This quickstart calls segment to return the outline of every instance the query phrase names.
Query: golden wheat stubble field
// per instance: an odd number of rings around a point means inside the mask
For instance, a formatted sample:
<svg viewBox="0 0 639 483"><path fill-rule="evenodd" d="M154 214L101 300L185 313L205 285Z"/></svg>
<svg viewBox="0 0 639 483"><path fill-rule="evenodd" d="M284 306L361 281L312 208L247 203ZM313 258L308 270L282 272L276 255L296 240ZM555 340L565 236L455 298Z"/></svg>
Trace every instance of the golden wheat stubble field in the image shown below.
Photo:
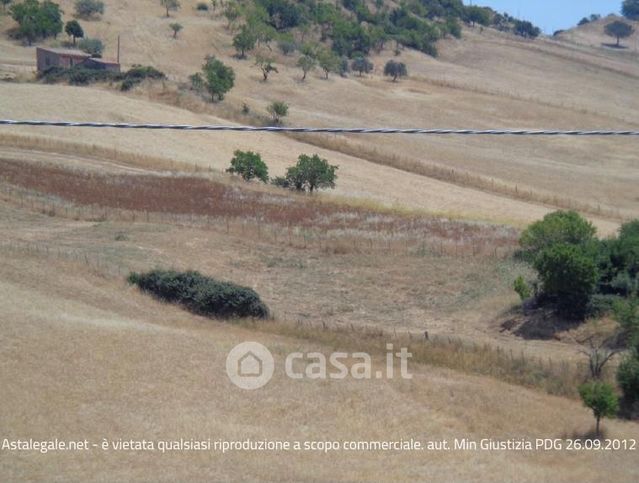
<svg viewBox="0 0 639 483"><path fill-rule="evenodd" d="M494 321L516 302L509 285L517 267L498 260L435 254L420 249L368 252L341 240L286 245L268 225L244 233L245 223L199 228L200 218L137 214L137 219L97 204L68 207L48 191L17 197L3 188L1 270L2 353L0 426L10 438L156 439L182 438L337 440L572 437L586 434L592 425L591 414L577 401L454 371L415 364L411 381L291 381L279 373L265 389L249 394L230 384L223 369L227 351L240 341L259 340L272 350L279 365L292 350L331 352L337 345L277 333L277 329L234 326L199 318L141 295L123 281L128 270L168 266L190 268L251 286L264 296L281 324L322 323L450 334L553 360L575 361L575 347L559 341L523 341L500 331ZM404 50L411 78L394 85L379 76L388 51L377 57L374 77L322 80L317 72L302 84L293 60L280 57L281 71L264 85L252 62L232 59L231 38L221 19L196 13L190 0L173 16L186 27L174 42L160 6L151 1L108 1L104 19L86 23L87 33L107 40L107 57L113 57L116 37L122 35L124 65L151 64L168 73L171 81L123 95L104 86L87 88L0 82L3 117L118 121L200 123L252 122L239 114L243 101L260 114L269 101L283 99L291 104L290 125L385 125L437 127L624 128L639 125L633 91L639 71L632 53L607 52L596 46L543 40L531 44L492 32L467 31L463 41L443 41L438 61ZM340 166L337 196L373 206L378 202L402 211L409 208L473 220L489 220L522 226L560 205L582 206L604 234L614 231L621 217L636 216L636 145L629 139L507 139L350 137L295 138L269 135L134 132L12 128L0 132L0 158L28 170L33 161L102 175L139 174L192 165L222 171L236 148L262 151L274 174L281 174L300 152L317 152ZM412 479L550 481L599 480L637 481L639 466L633 453L317 453L211 453L104 452L1 455L0 472L10 480L114 480L254 479ZM177 87L212 52L236 69L237 84L223 104L211 106ZM0 69L24 79L33 63L34 51L1 37ZM607 437L636 438L636 424L606 420ZM73 11L72 1L62 1L65 12Z"/></svg>

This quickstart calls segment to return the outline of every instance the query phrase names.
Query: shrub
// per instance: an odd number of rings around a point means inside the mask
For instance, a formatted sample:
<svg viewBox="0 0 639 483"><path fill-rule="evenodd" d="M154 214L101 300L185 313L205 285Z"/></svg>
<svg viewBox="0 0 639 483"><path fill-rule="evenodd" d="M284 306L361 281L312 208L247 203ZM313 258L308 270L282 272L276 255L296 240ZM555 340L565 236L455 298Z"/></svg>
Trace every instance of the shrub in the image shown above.
<svg viewBox="0 0 639 483"><path fill-rule="evenodd" d="M288 104L282 101L275 101L270 104L267 108L268 113L272 116L273 122L275 124L279 124L283 118L287 116L289 107Z"/></svg>
<svg viewBox="0 0 639 483"><path fill-rule="evenodd" d="M79 49L90 54L93 57L101 57L104 50L104 45L102 41L98 39L94 38L83 38L78 44Z"/></svg>
<svg viewBox="0 0 639 483"><path fill-rule="evenodd" d="M219 281L202 275L195 271L182 272L158 270L154 270L146 273L131 273L128 279L129 283L137 285L142 291L149 293L161 300L172 303L180 304L188 310L201 315L224 318L238 318L247 317L264 318L268 317L269 311L256 292L249 288L236 285L232 283Z"/></svg>
<svg viewBox="0 0 639 483"><path fill-rule="evenodd" d="M619 409L618 399L613 388L610 384L599 382L590 382L579 386L579 392L582 400L585 406L591 409L596 420L596 435L600 436L600 422L603 417L614 417Z"/></svg>
<svg viewBox="0 0 639 483"><path fill-rule="evenodd" d="M513 285L514 290L519 296L522 302L526 300L531 296L532 292L529 286L521 275L515 281Z"/></svg>
<svg viewBox="0 0 639 483"><path fill-rule="evenodd" d="M231 161L231 165L227 170L228 173L240 175L245 181L249 181L253 179L258 179L265 183L268 183L268 168L262 159L260 155L251 151L245 151L236 150Z"/></svg>
<svg viewBox="0 0 639 483"><path fill-rule="evenodd" d="M534 265L542 282L544 295L556 302L559 313L570 319L583 319L596 283L597 275L595 263L582 249L573 245L563 244L558 244L544 250L536 259Z"/></svg>
<svg viewBox="0 0 639 483"><path fill-rule="evenodd" d="M98 16L103 15L105 6L103 1L99 0L76 0L75 5L75 12L77 17L87 19Z"/></svg>
<svg viewBox="0 0 639 483"><path fill-rule="evenodd" d="M531 262L544 250L556 244L584 245L593 240L596 232L594 226L574 211L557 211L547 215L541 220L530 225L522 234L519 242L522 249L520 256L527 261Z"/></svg>

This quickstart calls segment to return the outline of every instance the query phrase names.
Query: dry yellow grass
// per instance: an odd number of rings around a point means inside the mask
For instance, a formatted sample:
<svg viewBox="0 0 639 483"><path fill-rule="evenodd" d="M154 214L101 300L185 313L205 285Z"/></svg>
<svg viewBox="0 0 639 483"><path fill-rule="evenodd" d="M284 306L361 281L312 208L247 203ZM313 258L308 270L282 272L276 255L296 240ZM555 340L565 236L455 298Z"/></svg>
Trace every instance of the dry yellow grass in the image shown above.
<svg viewBox="0 0 639 483"><path fill-rule="evenodd" d="M173 41L160 7L153 1L126 2L109 0L104 20L86 23L87 33L107 40L107 56L114 56L117 34L122 36L124 64L151 64L167 72L173 80L182 81L199 67L205 54L215 53L233 66L237 74L237 85L223 105L211 108L213 116L192 114L153 102L118 101L113 94L94 89L1 85L3 98L10 101L4 112L15 117L69 117L87 119L143 121L222 122L245 102L256 112L263 113L269 101L285 98L291 105L291 125L379 125L464 127L625 128L639 125L637 98L632 94L639 72L635 62L616 52L547 40L527 42L490 31L466 31L464 39L442 42L439 60L406 50L402 55L411 72L410 80L393 85L379 75L388 52L373 59L377 65L375 77L321 80L315 73L307 83L301 83L293 58L278 57L281 72L266 84L259 82L260 74L251 61L233 60L229 33L220 17L195 13L194 2L183 2L183 8L173 16L186 27L177 41ZM334 151L340 144L320 152L342 166L340 193L445 212L468 213L479 218L526 223L544 213L548 208L428 180L364 163L368 147L383 155L398 156L408 164L416 163L447 168L495 180L495 186L507 185L522 193L535 192L552 206L553 196L569 202L626 218L636 216L639 205L633 190L639 176L635 163L635 140L616 139L529 139L385 137L379 136L350 139L353 155L358 145L364 147L360 155L346 156ZM158 135L154 133L113 134L80 132L87 143L220 168L226 165L231 150L240 147L262 150L276 173L280 173L295 153L318 149L277 135ZM33 61L33 49L9 45L4 63ZM19 130L22 134L77 139L75 131ZM601 224L602 232L613 232L615 224ZM71 0L62 2L65 11L72 12ZM155 92L147 100L164 102ZM62 105L51 99L74 99Z"/></svg>
<svg viewBox="0 0 639 483"><path fill-rule="evenodd" d="M99 207L71 207L44 194L16 197L2 188L0 206L0 418L1 438L124 439L222 439L339 440L568 437L585 434L593 426L592 414L577 401L542 393L559 380L531 382L508 366L501 378L538 387L535 391L467 372L500 375L492 351L449 353L446 348L420 346L420 360L459 371L411 363L412 381L290 381L280 371L265 389L247 393L230 384L223 369L227 350L244 340L258 340L272 349L279 367L289 351L373 350L376 367L383 362L378 340L359 342L352 334L363 328L400 334L448 336L527 358L574 366L582 360L570 340L579 330L563 334L563 341L528 341L500 332L499 322L517 301L509 285L522 268L509 261L438 255L427 250L357 250L338 237L329 243L285 243L273 227L226 226L195 218L101 213ZM87 34L107 41L107 57L114 57L117 35L122 37L124 65L150 64L168 73L171 81L121 94L105 86L85 88L1 82L2 117L144 122L209 123L249 122L238 113L245 101L258 118L269 102L281 99L291 103L291 125L566 128L635 128L639 126L636 53L602 50L594 26L563 41L542 39L532 43L490 31L466 30L464 39L441 42L439 60L404 50L411 78L393 85L379 75L390 52L375 57L376 71L372 77L321 80L316 72L303 84L292 58L278 57L280 73L264 84L252 61L233 60L230 36L221 18L195 12L196 0L184 0L175 17L185 28L175 42L157 0L107 0L104 19L83 23ZM340 167L336 194L322 194L327 201L451 215L523 226L559 206L583 206L604 235L615 231L621 218L638 216L636 139L354 137L296 138L265 134L221 134L2 127L0 131L0 158L116 173L168 170L210 170L220 179L235 149L259 150L277 176L301 153L316 152ZM634 452L450 453L175 453L10 453L0 452L0 473L5 480L289 480L602 481L638 481L639 464ZM269 326L224 324L200 318L150 299L123 283L126 272L157 267L191 268L257 289L279 320ZM176 86L199 68L206 54L217 54L236 69L237 85L223 104L209 105ZM0 74L24 80L34 68L34 50L0 37ZM604 421L607 437L637 438L637 423ZM69 19L74 1L60 1ZM448 179L437 174L452 169L460 176ZM0 16L0 30L5 31L12 21ZM324 324L341 330L316 332Z"/></svg>
<svg viewBox="0 0 639 483"><path fill-rule="evenodd" d="M462 438L525 438L570 436L589 429L592 416L577 402L543 395L487 379L427 367L411 366L412 380L375 381L293 382L278 373L264 389L247 393L230 384L224 372L225 353L239 341L258 340L271 348L279 366L290 350L331 350L319 344L235 327L190 316L179 309L159 304L120 283L92 275L76 264L51 261L44 266L37 257L13 257L2 264L2 333L11 343L4 346L2 372L3 401L0 417L4 438L85 438L101 444L102 439L132 438L154 440L181 438L311 440L370 440L404 438L427 440ZM293 479L350 480L383 479L403 480L427 478L441 480L592 481L603 478L635 482L639 468L632 452L606 453L356 453L220 453L92 452L91 456L69 453L3 454L0 465L3 476L10 480L80 480ZM607 421L605 427L610 437L637 437L635 424Z"/></svg>

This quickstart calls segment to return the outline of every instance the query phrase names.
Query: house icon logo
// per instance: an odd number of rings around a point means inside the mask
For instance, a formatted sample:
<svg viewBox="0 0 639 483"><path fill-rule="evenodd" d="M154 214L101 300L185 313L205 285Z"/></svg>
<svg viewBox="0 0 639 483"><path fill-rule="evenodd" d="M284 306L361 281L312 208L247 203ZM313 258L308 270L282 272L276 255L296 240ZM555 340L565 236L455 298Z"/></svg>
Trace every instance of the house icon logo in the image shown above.
<svg viewBox="0 0 639 483"><path fill-rule="evenodd" d="M226 360L226 369L229 379L237 386L243 389L251 390L260 388L267 384L272 377L274 370L274 360L269 350L262 344L255 342L244 342L234 347L229 353Z"/></svg>

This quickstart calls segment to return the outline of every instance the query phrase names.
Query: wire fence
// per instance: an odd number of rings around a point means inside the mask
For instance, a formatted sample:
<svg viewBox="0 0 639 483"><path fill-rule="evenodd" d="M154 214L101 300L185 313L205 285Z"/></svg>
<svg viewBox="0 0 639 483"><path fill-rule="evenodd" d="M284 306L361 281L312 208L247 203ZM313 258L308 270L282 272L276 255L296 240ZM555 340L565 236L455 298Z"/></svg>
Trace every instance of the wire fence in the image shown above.
<svg viewBox="0 0 639 483"><path fill-rule="evenodd" d="M625 130L558 130L494 129L488 130L466 129L436 129L414 128L389 128L381 127L375 128L315 127L258 126L228 125L209 125L126 123L89 122L30 120L16 120L0 119L0 125L13 126L91 128L157 130L208 131L260 132L305 133L362 134L401 134L424 135L521 136L639 136L639 131Z"/></svg>

